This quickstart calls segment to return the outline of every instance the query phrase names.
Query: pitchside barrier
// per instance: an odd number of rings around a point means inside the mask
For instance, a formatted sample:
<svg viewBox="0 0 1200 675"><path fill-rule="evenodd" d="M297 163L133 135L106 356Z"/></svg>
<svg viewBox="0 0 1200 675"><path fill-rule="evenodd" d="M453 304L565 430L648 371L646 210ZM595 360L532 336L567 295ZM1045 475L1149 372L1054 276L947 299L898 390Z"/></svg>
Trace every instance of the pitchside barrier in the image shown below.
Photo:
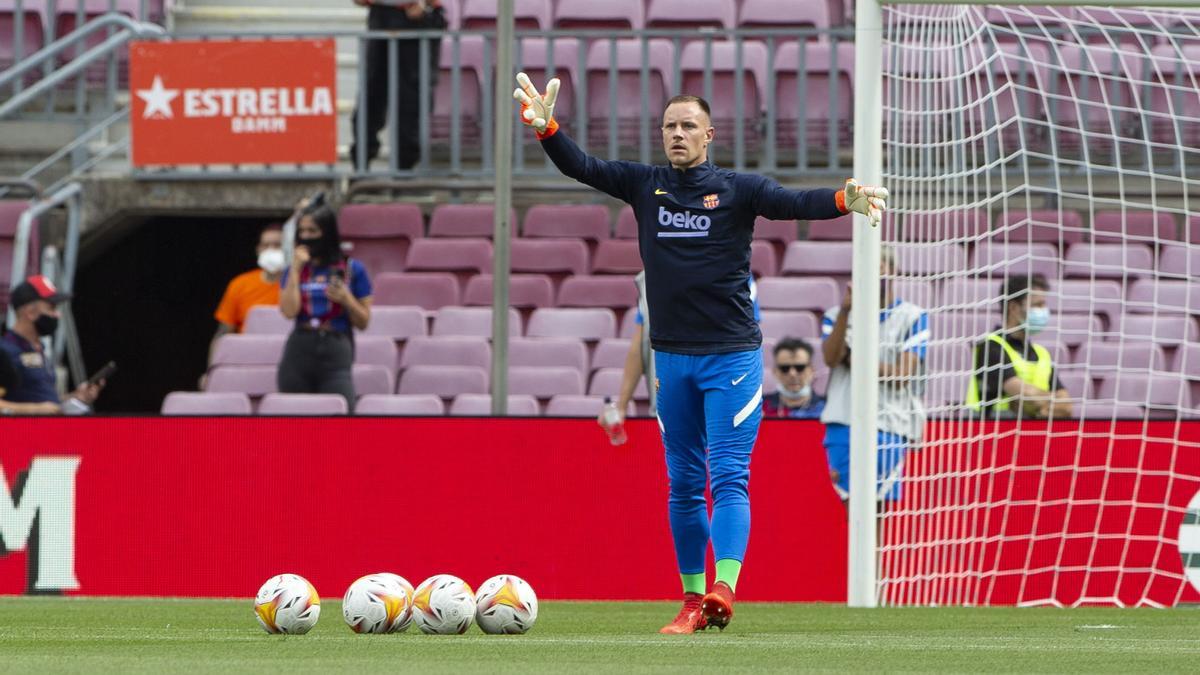
<svg viewBox="0 0 1200 675"><path fill-rule="evenodd" d="M667 483L657 425L651 420L630 420L627 445L611 447L592 421L551 419L43 418L0 420L0 539L0 593L61 593L76 595L249 597L265 578L284 571L303 574L324 594L338 595L362 573L390 570L416 582L438 572L453 573L475 584L501 571L520 574L548 599L672 599L679 593L666 514ZM942 562L938 570L910 570L985 579L992 603L1014 603L1053 582L1057 597L1148 597L1163 605L1200 599L1186 583L1176 538L1189 501L1200 487L1200 458L1168 444L1147 443L1156 422L1055 422L1053 438L1037 423L1024 422L1020 434L978 428L958 442L963 476L987 476L986 482L956 483L953 474L924 475L936 458L914 453L907 462L906 516L890 526L910 527L936 549L936 537L954 536L959 520L986 523L972 556ZM846 601L846 514L829 481L820 423L766 421L752 462L753 529L738 597L749 601ZM1084 573L1087 564L1103 565L1110 558L1141 561L1116 573ZM1200 423L1171 421L1182 439L1200 440ZM1073 494L1072 507L1050 508L1048 496ZM1093 485L1095 501L1079 499Z"/></svg>

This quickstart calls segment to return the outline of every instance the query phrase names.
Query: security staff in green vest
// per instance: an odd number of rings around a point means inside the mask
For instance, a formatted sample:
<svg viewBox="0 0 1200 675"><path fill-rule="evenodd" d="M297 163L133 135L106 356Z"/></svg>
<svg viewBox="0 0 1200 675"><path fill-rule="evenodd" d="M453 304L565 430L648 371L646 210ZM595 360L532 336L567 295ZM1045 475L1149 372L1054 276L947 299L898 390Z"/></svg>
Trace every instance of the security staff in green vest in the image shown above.
<svg viewBox="0 0 1200 675"><path fill-rule="evenodd" d="M1049 284L1042 274L1008 277L1001 287L1001 307L1005 324L977 344L973 350L975 373L970 382L967 398L968 407L981 413L997 416L1016 416L1020 407L1024 417L1045 419L1071 417L1073 409L1067 390L1063 388L1056 377L1050 352L1044 347L1033 342L1031 337L1046 327L1050 317L1046 299Z"/></svg>

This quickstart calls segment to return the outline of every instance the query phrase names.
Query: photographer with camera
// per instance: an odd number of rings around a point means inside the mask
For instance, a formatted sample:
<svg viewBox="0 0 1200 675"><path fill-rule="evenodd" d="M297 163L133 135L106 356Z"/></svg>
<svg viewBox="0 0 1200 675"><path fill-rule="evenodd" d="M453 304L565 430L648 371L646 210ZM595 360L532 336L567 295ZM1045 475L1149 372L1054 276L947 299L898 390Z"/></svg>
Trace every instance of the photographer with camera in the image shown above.
<svg viewBox="0 0 1200 675"><path fill-rule="evenodd" d="M366 329L370 319L372 285L361 261L343 256L335 211L324 203L323 195L319 194L310 202L303 205L298 215L293 258L281 279L280 309L284 316L295 321L295 326L287 341L277 373L278 391L285 393L335 393L344 396L352 412L356 399L352 375L354 352L353 329Z"/></svg>

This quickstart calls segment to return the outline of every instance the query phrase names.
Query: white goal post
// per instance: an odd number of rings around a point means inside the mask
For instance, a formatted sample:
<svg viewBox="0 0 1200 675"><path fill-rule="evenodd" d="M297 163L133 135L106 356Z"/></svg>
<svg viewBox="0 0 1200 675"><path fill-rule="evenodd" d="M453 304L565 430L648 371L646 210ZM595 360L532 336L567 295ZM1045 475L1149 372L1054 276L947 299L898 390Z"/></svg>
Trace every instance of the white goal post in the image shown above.
<svg viewBox="0 0 1200 675"><path fill-rule="evenodd" d="M855 607L904 604L1169 605L1191 593L1179 560L1177 528L1200 481L1200 439L1187 420L1200 417L1200 232L1200 210L1190 198L1200 182L1200 8L1182 0L1085 6L1078 3L917 3L858 0L855 11L854 178L890 189L889 212L879 229L854 216L851 363L852 398L849 515L848 604ZM1028 291L1008 297L1008 281L1037 274L1044 276L1051 323L1038 337L1020 333L1053 353L1053 384L1068 394L1071 416L1042 421L1022 393L1006 402L1001 420L967 402L970 381L991 382L992 362L980 363L989 333L1006 330L1008 312L1028 301ZM921 374L909 379L879 377L881 283L927 311L931 335ZM897 495L879 499L877 448L880 388L908 387L927 409L926 438L910 442ZM899 267L881 280L880 261L885 246Z"/></svg>

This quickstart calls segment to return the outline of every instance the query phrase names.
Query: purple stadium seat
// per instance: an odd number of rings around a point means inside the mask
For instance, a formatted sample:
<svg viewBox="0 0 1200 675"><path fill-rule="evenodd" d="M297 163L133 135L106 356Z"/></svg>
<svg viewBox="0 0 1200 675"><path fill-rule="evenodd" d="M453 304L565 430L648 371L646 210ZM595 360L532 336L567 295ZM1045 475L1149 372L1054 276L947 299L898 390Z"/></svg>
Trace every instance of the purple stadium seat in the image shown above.
<svg viewBox="0 0 1200 675"><path fill-rule="evenodd" d="M945 310L961 309L969 311L999 312L1000 289L1004 278L951 277L944 282L939 300L936 304Z"/></svg>
<svg viewBox="0 0 1200 675"><path fill-rule="evenodd" d="M599 205L555 205L539 204L530 208L526 213L522 229L522 236L529 238L577 238L586 240L593 245L610 238L609 212L606 207Z"/></svg>
<svg viewBox="0 0 1200 675"><path fill-rule="evenodd" d="M1068 250L1064 260L1064 276L1078 278L1112 278L1119 279L1136 278L1153 274L1153 254L1150 247L1144 244L1091 244L1081 243L1072 245Z"/></svg>
<svg viewBox="0 0 1200 675"><path fill-rule="evenodd" d="M14 249L14 241L20 216L29 208L29 202L25 200L0 200L0 310L7 306L8 290L11 278L11 268ZM30 274L36 274L38 267L40 246L38 240L38 224L36 220L31 229L31 239L28 251L27 268Z"/></svg>
<svg viewBox="0 0 1200 675"><path fill-rule="evenodd" d="M432 139L443 142L451 138L453 129L457 126L460 130L460 142L465 145L481 143L482 93L484 50L483 36L477 35L460 35L452 32L441 41L438 83L433 96L433 112L430 118ZM454 87L455 53L456 49L459 75L459 110L454 109ZM489 45L494 49L494 41Z"/></svg>
<svg viewBox="0 0 1200 675"><path fill-rule="evenodd" d="M930 378L926 386L924 398L926 405L932 408L939 408L947 406L959 406L963 404L969 385L970 375L963 373L939 373Z"/></svg>
<svg viewBox="0 0 1200 675"><path fill-rule="evenodd" d="M510 393L528 395L541 399L548 399L554 395L567 394L580 395L584 393L584 373L576 368L557 366L509 366L508 384Z"/></svg>
<svg viewBox="0 0 1200 675"><path fill-rule="evenodd" d="M435 208L431 216L429 230L429 237L452 237L491 238L494 232L494 207L490 204L444 204ZM518 222L514 208L510 213L510 235L515 232Z"/></svg>
<svg viewBox="0 0 1200 675"><path fill-rule="evenodd" d="M603 3L592 0L557 0L555 15L555 27L561 29L596 29L639 30L645 27L645 0L607 0Z"/></svg>
<svg viewBox="0 0 1200 675"><path fill-rule="evenodd" d="M643 265L638 240L613 239L600 242L596 249L591 269L593 274L610 274L635 275L643 269Z"/></svg>
<svg viewBox="0 0 1200 675"><path fill-rule="evenodd" d="M945 343L949 343L957 340L973 345L1000 325L1000 319L998 314L992 314L967 311L969 312L935 312L931 314L930 321L931 334L934 340Z"/></svg>
<svg viewBox="0 0 1200 675"><path fill-rule="evenodd" d="M230 365L215 368L209 373L205 390L209 392L238 392L246 394L252 397L258 397L277 391L276 378L277 367L273 365L239 366Z"/></svg>
<svg viewBox="0 0 1200 675"><path fill-rule="evenodd" d="M789 28L812 29L825 29L833 25L829 12L829 6L824 2L795 2L788 0L741 0L738 22L741 28L769 28L776 29ZM807 38L813 40L818 39L818 35L812 35ZM787 38L776 38L780 40Z"/></svg>
<svg viewBox="0 0 1200 675"><path fill-rule="evenodd" d="M851 241L853 232L852 226L853 222L849 215L833 219L808 221L807 241Z"/></svg>
<svg viewBox="0 0 1200 675"><path fill-rule="evenodd" d="M1190 394L1184 380L1173 375L1155 375L1144 373L1121 372L1101 379L1097 397L1102 400L1112 400L1118 403L1138 405L1157 408L1191 408Z"/></svg>
<svg viewBox="0 0 1200 675"><path fill-rule="evenodd" d="M776 141L781 149L797 149L802 137L797 120L804 120L804 139L809 155L829 152L831 125L835 136L835 148L850 147L850 121L853 117L854 44L846 41L837 42L836 50L823 40L819 43L790 41L779 46L774 59ZM836 89L830 93L831 81Z"/></svg>
<svg viewBox="0 0 1200 675"><path fill-rule="evenodd" d="M258 410L258 415L291 416L309 416L346 415L350 411L345 398L336 394L304 394L270 393L265 395L259 405Z"/></svg>
<svg viewBox="0 0 1200 675"><path fill-rule="evenodd" d="M54 22L54 35L59 38L63 37L81 27L86 23L106 13L115 12L134 18L138 13L138 0L116 0L115 4L106 0L85 0L57 2L57 17L47 17ZM86 80L93 84L106 82L107 76L107 60L102 60L86 67L84 71ZM128 51L124 50L117 50L118 86L124 86L127 82ZM105 30L92 33L82 41L85 49L90 49L102 43L105 38ZM59 64L66 64L75 58L75 49L69 49L59 55Z"/></svg>
<svg viewBox="0 0 1200 675"><path fill-rule="evenodd" d="M626 339L631 339L634 334L636 323L637 311L628 311L622 316L618 337Z"/></svg>
<svg viewBox="0 0 1200 675"><path fill-rule="evenodd" d="M588 248L581 240L555 239L517 239L512 242L511 253L511 272L539 273L557 275L573 275L586 274L588 270Z"/></svg>
<svg viewBox="0 0 1200 675"><path fill-rule="evenodd" d="M572 337L590 341L616 337L616 316L612 310L601 308L543 308L534 311L530 319L527 335L531 337Z"/></svg>
<svg viewBox="0 0 1200 675"><path fill-rule="evenodd" d="M1125 341L1148 340L1166 347L1173 347L1185 342L1194 342L1200 340L1200 333L1197 329L1194 317L1178 315L1170 316L1146 314L1124 314L1119 318L1115 327L1105 337L1111 341Z"/></svg>
<svg viewBox="0 0 1200 675"><path fill-rule="evenodd" d="M1069 348L1075 348L1104 334L1102 323L1100 317L1093 315L1069 314L1062 314L1053 318L1050 325L1039 335L1038 343L1060 342ZM993 327L998 326L1001 320L997 317L993 322Z"/></svg>
<svg viewBox="0 0 1200 675"><path fill-rule="evenodd" d="M363 262L373 278L385 272L401 272L411 240L424 236L424 223L420 207L414 204L398 203L383 204L347 204L340 209L338 215L339 232L344 242L351 243L349 254Z"/></svg>
<svg viewBox="0 0 1200 675"><path fill-rule="evenodd" d="M438 311L434 319L432 336L478 336L491 338L492 332L492 307L445 307ZM510 337L521 335L521 323L520 316L515 309L509 307L509 333Z"/></svg>
<svg viewBox="0 0 1200 675"><path fill-rule="evenodd" d="M1101 401L1093 401L1085 400L1075 406L1073 417L1090 420L1135 419L1139 420L1145 418L1145 413L1140 406Z"/></svg>
<svg viewBox="0 0 1200 675"><path fill-rule="evenodd" d="M753 239L758 240L764 240L769 242L777 249L776 253L781 254L788 245L797 239L797 222L793 220L771 220L761 216L757 216L754 222L754 230Z"/></svg>
<svg viewBox="0 0 1200 675"><path fill-rule="evenodd" d="M1115 50L1107 44L1065 45L1056 49L1059 56L1054 73L1048 79L1047 85L1058 93L1058 99L1047 100L1048 113L1054 121L1058 147L1065 152L1077 151L1084 142L1082 131L1094 132L1086 141L1091 155L1111 152L1114 135L1122 136L1138 122L1135 115L1124 110L1138 110L1141 93L1136 91L1133 83L1141 80L1146 56L1131 51Z"/></svg>
<svg viewBox="0 0 1200 675"><path fill-rule="evenodd" d="M1166 371L1168 364L1166 354L1161 346L1147 342L1125 341L1121 343L1105 342L1094 340L1082 344L1076 357L1076 362L1086 364L1094 375L1107 372L1151 371Z"/></svg>
<svg viewBox="0 0 1200 675"><path fill-rule="evenodd" d="M596 346L591 366L593 370L601 368L623 368L631 340L624 338L613 338L600 341Z"/></svg>
<svg viewBox="0 0 1200 675"><path fill-rule="evenodd" d="M406 271L425 271L467 273L482 273L491 271L492 263L492 246L490 240L478 238L448 239L436 239L426 238L413 241L410 247L406 261Z"/></svg>
<svg viewBox="0 0 1200 675"><path fill-rule="evenodd" d="M1095 398L1093 379L1083 369L1065 368L1056 368L1055 373L1061 388L1066 390L1073 401L1089 400Z"/></svg>
<svg viewBox="0 0 1200 675"><path fill-rule="evenodd" d="M557 305L561 307L603 307L619 310L638 305L638 292L632 276L572 276L564 280L559 292Z"/></svg>
<svg viewBox="0 0 1200 675"><path fill-rule="evenodd" d="M1130 288L1127 307L1127 311L1134 313L1154 313L1167 314L1186 313L1200 316L1200 283L1176 280L1155 281L1150 279L1140 279L1133 282Z"/></svg>
<svg viewBox="0 0 1200 675"><path fill-rule="evenodd" d="M728 0L649 0L646 13L646 28L686 30L693 33L707 29L734 29L737 23L737 6Z"/></svg>
<svg viewBox="0 0 1200 675"><path fill-rule="evenodd" d="M623 372L622 368L604 368L596 371L593 375L587 394L592 396L616 398L620 393L620 389ZM640 378L634 392L633 399L638 402L649 401L649 394L645 378Z"/></svg>
<svg viewBox="0 0 1200 675"><path fill-rule="evenodd" d="M287 336L272 334L227 334L217 340L211 363L212 367L231 365L265 365L274 366L279 363Z"/></svg>
<svg viewBox="0 0 1200 675"><path fill-rule="evenodd" d="M784 276L801 275L850 276L852 267L853 251L851 242L829 242L797 241L788 245L779 273Z"/></svg>
<svg viewBox="0 0 1200 675"><path fill-rule="evenodd" d="M989 226L986 210L980 209L951 209L945 211L905 214L903 221L903 235L905 240L917 242L942 241L952 241L972 243L988 232Z"/></svg>
<svg viewBox="0 0 1200 675"><path fill-rule="evenodd" d="M1162 79L1171 86L1149 86L1149 100L1142 103L1150 110L1161 114L1150 118L1150 137L1152 141L1173 146L1178 145L1193 148L1200 144L1200 96L1187 84L1200 74L1200 46L1189 41L1172 44L1161 44L1153 48L1152 53L1156 66L1162 73ZM1200 243L1200 239L1193 237L1192 242ZM1174 85L1178 76L1181 85Z"/></svg>
<svg viewBox="0 0 1200 675"><path fill-rule="evenodd" d="M967 257L963 246L956 244L943 244L936 242L910 243L896 244L892 246L899 273L912 276L940 276L965 270Z"/></svg>
<svg viewBox="0 0 1200 675"><path fill-rule="evenodd" d="M519 53L514 55L520 72L525 72L539 88L552 77L558 77L560 81L560 88L555 111L555 117L564 129L571 131L574 115L575 91L580 80L578 71L581 45L578 39L558 37L553 42L553 54L550 53L550 41L544 38L519 38ZM522 134L526 139L536 142L535 137L531 134Z"/></svg>
<svg viewBox="0 0 1200 675"><path fill-rule="evenodd" d="M24 2L24 11L20 24L23 28L23 43L18 54L15 32L18 22L13 0L0 1L0 71L5 70L44 47L46 39L46 25L44 21L44 8L31 6L35 3Z"/></svg>
<svg viewBox="0 0 1200 675"><path fill-rule="evenodd" d="M249 397L245 393L231 392L177 392L168 393L161 407L161 414L170 416L191 415L221 416L230 415L250 415L253 411Z"/></svg>
<svg viewBox="0 0 1200 675"><path fill-rule="evenodd" d="M445 406L441 398L433 394L367 394L360 397L355 407L355 415L398 416L439 416L445 414Z"/></svg>
<svg viewBox="0 0 1200 675"><path fill-rule="evenodd" d="M515 0L513 4L514 30L549 30L553 10L551 0ZM462 29L475 30L496 27L497 5L496 0L463 0L459 17Z"/></svg>
<svg viewBox="0 0 1200 675"><path fill-rule="evenodd" d="M406 343L401 362L402 369L414 366L445 365L455 365L472 366L486 369L490 367L491 359L491 349L487 338L479 336L443 336L439 337L413 337Z"/></svg>
<svg viewBox="0 0 1200 675"><path fill-rule="evenodd" d="M1178 240L1176 222L1174 217L1171 213L1140 210L1128 210L1123 215L1121 211L1097 211L1093 220L1092 241L1096 243L1120 243L1141 241L1148 243L1174 241Z"/></svg>
<svg viewBox="0 0 1200 675"><path fill-rule="evenodd" d="M243 329L243 334L281 334L285 335L291 332L294 326L294 321L283 316L278 307L269 305L252 306L247 314Z"/></svg>
<svg viewBox="0 0 1200 675"><path fill-rule="evenodd" d="M937 296L934 283L920 279L898 278L888 280L894 297L917 305L924 308L932 308L937 306L936 300Z"/></svg>
<svg viewBox="0 0 1200 675"><path fill-rule="evenodd" d="M424 313L419 307L403 307L373 306L371 310L371 319L367 329L361 334L384 336L396 341L404 340L414 336L424 336L427 332L427 326Z"/></svg>
<svg viewBox="0 0 1200 675"><path fill-rule="evenodd" d="M1002 279L1007 275L1020 275L1040 273L1050 278L1058 278L1059 256L1057 248L1052 244L1043 242L1035 243L992 241L983 241L977 245L973 253L970 265L981 275L986 275L996 279ZM907 273L911 271L902 264L901 269ZM964 269L960 265L951 269Z"/></svg>
<svg viewBox="0 0 1200 675"><path fill-rule="evenodd" d="M583 373L588 372L588 352L586 346L581 340L573 338L517 338L510 340L508 360L510 366L534 367L568 367Z"/></svg>
<svg viewBox="0 0 1200 675"><path fill-rule="evenodd" d="M635 215L631 207L625 206L619 211L614 234L615 239L638 239L638 229Z"/></svg>
<svg viewBox="0 0 1200 675"><path fill-rule="evenodd" d="M486 394L488 391L489 369L472 366L451 365L447 366L433 366L415 365L406 369L400 378L398 394L434 394L444 399L449 399L463 393Z"/></svg>
<svg viewBox="0 0 1200 675"><path fill-rule="evenodd" d="M449 409L448 414L454 416L491 416L491 394L484 394L464 393L455 397ZM518 416L529 417L538 416L539 410L537 399L533 396L522 394L509 394L507 400L507 416Z"/></svg>
<svg viewBox="0 0 1200 675"><path fill-rule="evenodd" d="M775 247L770 242L761 240L752 240L751 245L751 272L758 277L766 277L775 276L779 271L779 265Z"/></svg>
<svg viewBox="0 0 1200 675"><path fill-rule="evenodd" d="M355 348L354 363L361 365L377 365L386 367L391 373L395 373L399 364L399 354L394 340L390 337L366 335L357 335L355 341Z"/></svg>
<svg viewBox="0 0 1200 675"><path fill-rule="evenodd" d="M1200 239L1193 239L1193 246L1169 245L1161 247L1158 269L1160 276L1184 279L1189 279L1200 276Z"/></svg>
<svg viewBox="0 0 1200 675"><path fill-rule="evenodd" d="M524 309L550 306L554 305L554 293L553 284L549 276L540 274L511 274L509 284L509 306ZM490 273L473 276L468 282L462 304L469 306L491 306L493 302L493 277Z"/></svg>
<svg viewBox="0 0 1200 675"><path fill-rule="evenodd" d="M762 317L760 328L764 336L778 340L787 337L798 337L810 340L819 338L820 334L819 320L812 312L804 311L778 310L765 310L761 311Z"/></svg>
<svg viewBox="0 0 1200 675"><path fill-rule="evenodd" d="M1122 312L1123 300L1123 292L1120 284L1111 280L1065 279L1053 286L1047 294L1047 303L1052 312L1071 313L1093 313L1102 315L1108 325L1112 325L1114 318Z"/></svg>
<svg viewBox="0 0 1200 675"><path fill-rule="evenodd" d="M758 148L760 115L765 108L768 56L765 44L755 41L734 42L728 41L714 42L692 41L683 48L680 58L681 76L680 90L705 97L705 72L711 73L712 96L707 96L711 107L713 126L726 135L725 147L733 148L735 133L742 133L748 147ZM741 49L742 78L741 82L743 107L741 130L735 130L738 80L736 67L739 44ZM692 4L696 0L671 0Z"/></svg>
<svg viewBox="0 0 1200 675"><path fill-rule="evenodd" d="M352 368L352 377L356 395L375 394L390 394L394 392L396 384L395 368L376 364L366 364L356 363Z"/></svg>
<svg viewBox="0 0 1200 675"><path fill-rule="evenodd" d="M460 303L458 280L454 274L443 272L419 273L410 272L401 274L393 273L380 274L374 280L374 306L414 306L429 310L435 310L447 305L456 305Z"/></svg>
<svg viewBox="0 0 1200 675"><path fill-rule="evenodd" d="M605 397L601 396L575 395L559 395L551 398L546 408L545 417L564 417L597 418L605 402ZM627 417L632 417L634 413L634 407L632 401L627 412Z"/></svg>
<svg viewBox="0 0 1200 675"><path fill-rule="evenodd" d="M641 86L642 53L643 41L636 39L619 39L615 41L616 69L616 137L619 144L634 145L640 141L640 129L641 105L619 105L621 101L642 101ZM610 130L610 55L613 51L614 40L597 40L590 46L587 57L588 143L595 147L607 147ZM672 76L674 48L671 42L665 39L652 38L646 41L648 77L648 94L645 98L649 121L648 138L655 143L661 143L660 121L669 93L675 90Z"/></svg>
<svg viewBox="0 0 1200 675"><path fill-rule="evenodd" d="M1200 344L1192 343L1183 343L1171 357L1169 369L1171 372L1178 373L1189 379L1200 380Z"/></svg>
<svg viewBox="0 0 1200 675"><path fill-rule="evenodd" d="M990 7L986 10L985 19L999 29L996 33L997 37L1005 39L1017 40L1016 28L1042 26L1053 28L1060 28L1076 19L1077 11L1070 7L1014 6L1010 7Z"/></svg>
<svg viewBox="0 0 1200 675"><path fill-rule="evenodd" d="M841 290L836 282L829 278L764 278L758 282L758 298L761 309L814 310L822 313L840 302Z"/></svg>

